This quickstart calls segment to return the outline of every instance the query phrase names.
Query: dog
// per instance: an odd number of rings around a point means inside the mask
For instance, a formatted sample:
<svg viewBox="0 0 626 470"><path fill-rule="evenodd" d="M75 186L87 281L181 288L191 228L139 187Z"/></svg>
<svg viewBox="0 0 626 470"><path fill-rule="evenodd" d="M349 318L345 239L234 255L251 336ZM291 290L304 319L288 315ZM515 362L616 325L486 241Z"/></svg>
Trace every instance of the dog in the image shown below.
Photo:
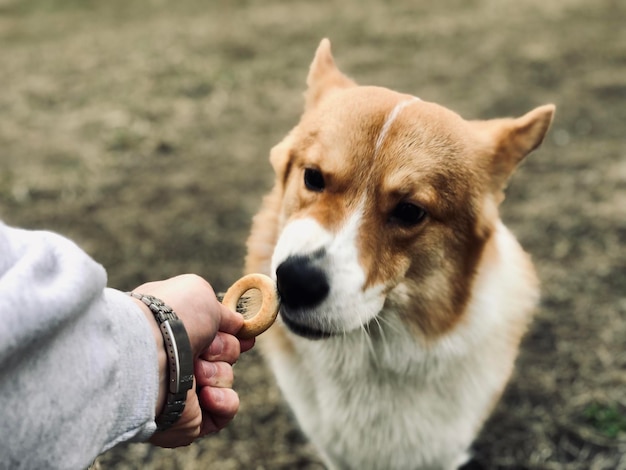
<svg viewBox="0 0 626 470"><path fill-rule="evenodd" d="M253 221L247 245L246 271L266 273L274 278L282 301L279 319L258 342L295 417L329 469L457 469L468 461L469 449L502 394L512 372L520 344L539 297L538 281L531 261L498 216L508 179L525 156L540 145L551 123L555 106L543 105L518 118L469 121L441 106L381 87L359 86L338 69L326 38L319 45L308 74L304 113L296 126L269 152L276 182Z"/></svg>

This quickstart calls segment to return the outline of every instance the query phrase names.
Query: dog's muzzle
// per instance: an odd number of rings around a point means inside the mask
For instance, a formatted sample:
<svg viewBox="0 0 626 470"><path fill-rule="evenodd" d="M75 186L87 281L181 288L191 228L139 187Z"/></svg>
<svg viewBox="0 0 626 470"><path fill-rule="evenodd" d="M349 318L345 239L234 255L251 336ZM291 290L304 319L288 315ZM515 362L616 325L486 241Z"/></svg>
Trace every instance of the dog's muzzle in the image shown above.
<svg viewBox="0 0 626 470"><path fill-rule="evenodd" d="M329 294L330 286L325 271L315 262L323 257L324 253L317 253L307 256L298 255L289 257L278 266L276 270L277 286L281 301L281 315L285 323L294 333L311 338L319 338L329 336L329 334L319 329L316 318L312 318L313 309L324 301Z"/></svg>

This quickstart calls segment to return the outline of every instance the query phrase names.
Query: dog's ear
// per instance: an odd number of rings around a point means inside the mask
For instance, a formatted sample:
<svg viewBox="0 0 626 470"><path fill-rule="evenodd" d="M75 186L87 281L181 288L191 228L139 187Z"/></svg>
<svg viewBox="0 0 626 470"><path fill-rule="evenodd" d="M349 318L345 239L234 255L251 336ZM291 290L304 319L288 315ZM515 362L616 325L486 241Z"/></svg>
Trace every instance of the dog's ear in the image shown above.
<svg viewBox="0 0 626 470"><path fill-rule="evenodd" d="M504 189L512 173L524 158L541 144L551 124L555 110L555 105L549 104L534 109L523 116L515 119L498 119L481 122L488 130L490 140L494 150L490 155L491 161L488 162L488 169L490 173L494 192L498 192Z"/></svg>
<svg viewBox="0 0 626 470"><path fill-rule="evenodd" d="M284 183L289 171L289 168L292 160L291 155L293 140L292 132L290 133L280 142L273 147L270 152L270 162L275 172L277 181Z"/></svg>
<svg viewBox="0 0 626 470"><path fill-rule="evenodd" d="M319 45L309 71L307 82L308 89L305 95L306 101L306 110L312 109L328 91L338 88L348 88L357 84L340 72L336 65L332 55L330 42L327 38L323 38Z"/></svg>

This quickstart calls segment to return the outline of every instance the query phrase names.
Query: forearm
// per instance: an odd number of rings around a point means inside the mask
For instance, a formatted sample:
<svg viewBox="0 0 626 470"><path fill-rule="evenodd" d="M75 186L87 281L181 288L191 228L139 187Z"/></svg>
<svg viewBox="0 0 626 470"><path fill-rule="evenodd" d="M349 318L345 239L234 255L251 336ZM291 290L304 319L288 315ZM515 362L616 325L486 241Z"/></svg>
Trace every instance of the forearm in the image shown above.
<svg viewBox="0 0 626 470"><path fill-rule="evenodd" d="M106 276L103 269L72 243L56 235L37 232L14 231L0 224L0 315L5 326L0 331L0 403L4 424L0 428L0 455L11 468L78 468L86 466L93 457L121 441L133 438L146 439L155 430L154 417L158 384L157 349L150 323L135 303L123 293L105 288Z"/></svg>

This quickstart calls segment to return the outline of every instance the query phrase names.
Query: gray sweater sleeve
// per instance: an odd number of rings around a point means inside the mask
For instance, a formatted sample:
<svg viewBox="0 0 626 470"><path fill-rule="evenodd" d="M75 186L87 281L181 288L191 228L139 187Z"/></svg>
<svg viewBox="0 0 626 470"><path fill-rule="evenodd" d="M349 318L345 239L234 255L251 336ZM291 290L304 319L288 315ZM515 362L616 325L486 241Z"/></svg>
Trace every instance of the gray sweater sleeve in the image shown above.
<svg viewBox="0 0 626 470"><path fill-rule="evenodd" d="M96 456L122 441L147 439L155 430L154 411L158 390L157 352L150 325L138 306L126 294L106 288L106 274L103 268L69 240L50 232L21 230L8 227L0 222L0 414L0 467L15 469L75 469L87 467Z"/></svg>

